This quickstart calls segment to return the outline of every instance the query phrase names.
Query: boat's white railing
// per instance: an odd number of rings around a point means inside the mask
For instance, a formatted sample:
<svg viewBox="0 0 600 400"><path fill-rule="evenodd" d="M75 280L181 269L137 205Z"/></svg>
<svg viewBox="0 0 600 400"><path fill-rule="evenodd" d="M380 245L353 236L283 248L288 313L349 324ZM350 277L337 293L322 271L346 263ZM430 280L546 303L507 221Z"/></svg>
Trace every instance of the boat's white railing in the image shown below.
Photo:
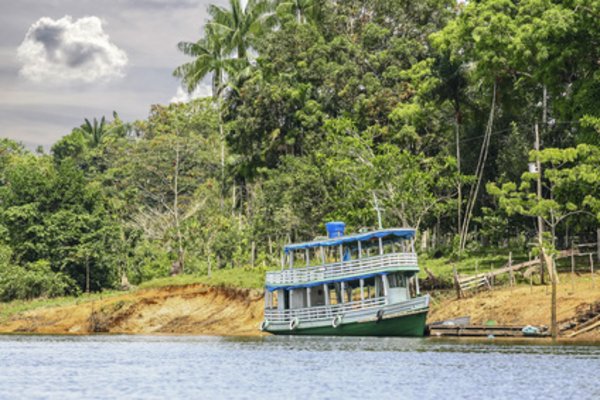
<svg viewBox="0 0 600 400"><path fill-rule="evenodd" d="M281 271L271 271L266 273L266 285L279 285L298 284L317 281L324 281L363 274L373 273L385 270L391 267L406 266L417 266L417 257L416 253L392 253L388 254L380 255L347 261L308 267L300 268L285 269Z"/></svg>
<svg viewBox="0 0 600 400"><path fill-rule="evenodd" d="M379 308L386 305L386 297L378 297L374 298L326 306L318 306L307 308L280 310L273 308L269 308L265 309L265 317L269 322L278 323L288 323L294 318L298 318L298 322L307 321L329 320L338 315L344 315L350 312ZM393 305L393 313L402 313L424 308L428 306L429 300L429 296L425 296L407 300Z"/></svg>

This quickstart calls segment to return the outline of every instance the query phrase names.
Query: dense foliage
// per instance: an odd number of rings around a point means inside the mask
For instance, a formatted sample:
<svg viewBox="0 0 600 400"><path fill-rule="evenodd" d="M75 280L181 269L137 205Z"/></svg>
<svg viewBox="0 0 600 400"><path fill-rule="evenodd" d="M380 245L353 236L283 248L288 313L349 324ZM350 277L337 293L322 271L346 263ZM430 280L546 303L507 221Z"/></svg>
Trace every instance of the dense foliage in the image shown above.
<svg viewBox="0 0 600 400"><path fill-rule="evenodd" d="M378 207L384 226L414 226L437 252L459 255L475 246L499 246L517 237L522 247L537 234L534 217L543 217L554 245L595 236L600 218L600 2L593 0L483 0L457 3L453 0L359 0L231 1L228 7L211 6L204 36L194 43L181 42L178 47L193 59L173 71L191 92L203 79L211 79L213 96L183 104L154 105L147 120L124 123L115 112L112 121L89 119L55 144L50 154L33 154L8 139L0 142L0 299L52 296L118 286L126 276L132 283L176 273L210 273L211 269L277 265L282 243L322 236L324 221L338 219L346 221L349 230L378 226ZM536 195L537 174L528 172L528 163L541 159L543 196ZM533 152L536 123L541 137L541 151Z"/></svg>

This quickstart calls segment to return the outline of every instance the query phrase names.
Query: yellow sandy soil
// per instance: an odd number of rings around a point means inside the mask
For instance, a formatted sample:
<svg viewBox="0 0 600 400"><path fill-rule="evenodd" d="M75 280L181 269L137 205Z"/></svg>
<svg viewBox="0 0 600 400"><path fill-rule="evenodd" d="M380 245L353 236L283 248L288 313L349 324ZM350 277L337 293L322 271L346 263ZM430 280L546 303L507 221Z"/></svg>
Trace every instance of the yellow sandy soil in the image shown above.
<svg viewBox="0 0 600 400"><path fill-rule="evenodd" d="M254 335L259 333L258 327L263 315L263 302L262 293L248 290L210 287L202 285L190 285L141 290L101 300L70 306L38 309L14 316L0 327L0 332L9 333L20 332L54 334L84 334L96 332L145 334L152 333L235 335Z"/></svg>
<svg viewBox="0 0 600 400"><path fill-rule="evenodd" d="M57 334L84 334L96 332L147 334L151 333L233 335L259 335L258 326L263 317L263 299L261 291L212 287L201 285L188 285L139 290L101 300L87 302L76 305L37 309L13 316L0 327L0 333L14 333L19 332ZM535 325L550 325L550 287L522 285L511 289L507 287L471 295L467 298L458 300L450 293L434 298L428 320L432 322L469 315L473 324L483 324L492 319L498 324ZM565 321L573 318L592 303L600 301L600 279L596 279L596 287L592 288L589 278L583 277L576 279L574 292L572 288L570 277L566 275L559 286L558 297L558 321ZM577 337L578 340L600 340L600 328Z"/></svg>
<svg viewBox="0 0 600 400"><path fill-rule="evenodd" d="M531 325L543 325L550 326L551 300L551 291L550 286L537 285L532 287L525 285L520 285L513 288L505 287L491 291L484 291L460 300L456 299L454 293L450 294L444 299L433 302L428 318L429 322L455 318L461 316L471 316L471 324L483 324L491 320L498 324ZM560 276L557 294L557 319L559 323L573 318L585 308L594 303L600 301L600 277L596 277L595 287L592 287L591 281L588 276L577 277L574 281L574 291L569 273ZM582 340L589 339L600 340L600 328L589 333L578 336Z"/></svg>

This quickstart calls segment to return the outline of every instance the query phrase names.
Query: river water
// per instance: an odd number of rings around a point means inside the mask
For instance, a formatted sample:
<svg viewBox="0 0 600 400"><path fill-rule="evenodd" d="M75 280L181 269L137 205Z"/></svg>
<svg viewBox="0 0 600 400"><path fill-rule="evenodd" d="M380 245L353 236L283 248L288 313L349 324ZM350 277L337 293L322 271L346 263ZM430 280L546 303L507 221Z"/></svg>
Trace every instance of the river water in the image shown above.
<svg viewBox="0 0 600 400"><path fill-rule="evenodd" d="M38 398L43 399L223 399L237 398L260 399L306 398L389 399L600 399L600 346L539 344L535 342L524 344L486 340L477 342L443 341L437 339L265 337L250 338L178 336L0 336L0 399Z"/></svg>

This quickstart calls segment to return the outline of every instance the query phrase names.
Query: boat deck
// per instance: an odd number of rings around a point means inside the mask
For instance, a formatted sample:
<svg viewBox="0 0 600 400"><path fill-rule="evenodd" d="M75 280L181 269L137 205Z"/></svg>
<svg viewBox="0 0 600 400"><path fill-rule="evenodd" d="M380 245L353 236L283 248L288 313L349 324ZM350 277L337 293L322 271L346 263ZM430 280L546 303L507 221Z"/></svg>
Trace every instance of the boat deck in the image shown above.
<svg viewBox="0 0 600 400"><path fill-rule="evenodd" d="M417 258L416 253L392 253L362 258L353 260L299 268L285 269L281 271L271 271L266 273L266 283L268 287L282 287L288 285L299 285L314 282L324 282L364 275L373 274L394 270L418 271Z"/></svg>

